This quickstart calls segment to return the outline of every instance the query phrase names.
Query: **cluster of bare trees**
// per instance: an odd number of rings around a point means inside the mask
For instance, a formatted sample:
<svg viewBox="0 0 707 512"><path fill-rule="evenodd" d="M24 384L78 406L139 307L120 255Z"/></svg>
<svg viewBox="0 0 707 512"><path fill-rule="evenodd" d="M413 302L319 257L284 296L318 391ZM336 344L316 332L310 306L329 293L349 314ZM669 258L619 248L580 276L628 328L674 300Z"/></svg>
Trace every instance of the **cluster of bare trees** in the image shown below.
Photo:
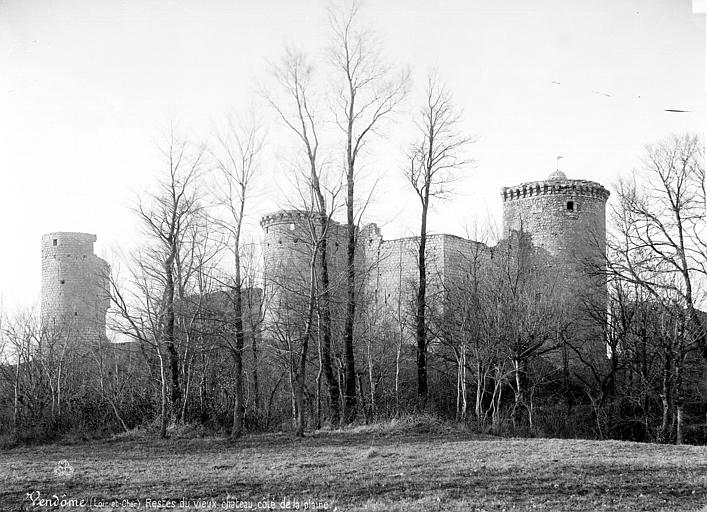
<svg viewBox="0 0 707 512"><path fill-rule="evenodd" d="M644 425L660 441L672 439L679 443L683 441L685 409L689 405L693 415L705 401L704 363L707 359L707 342L705 316L699 309L704 299L703 292L707 268L705 178L703 141L695 135L688 134L681 136L674 135L647 147L641 167L629 178L622 180L617 187L618 200L613 210L614 236L609 239L608 271L610 280L611 304L609 320L612 368L609 391L633 398L633 409ZM654 410L659 410L660 421L656 429L650 421ZM616 379L613 373L619 373L623 379Z"/></svg>
<svg viewBox="0 0 707 512"><path fill-rule="evenodd" d="M358 196L356 186L363 149L368 141L381 134L378 130L401 103L407 92L409 77L406 71L393 69L383 62L369 36L360 25L358 4L354 2L348 10L330 11L331 46L329 50L329 75L331 84L315 84L323 74L303 52L291 49L286 52L282 62L272 70L277 86L267 96L268 101L294 136L303 165L295 170L299 179L301 203L296 207L310 215L310 263L306 281L309 285L299 344L295 414L297 421L297 433L301 435L304 427L303 403L308 346L315 336L319 339L319 366L326 379L331 424L352 422L357 417L357 384L361 378L356 369L355 343L357 319L362 315L357 309L362 300L360 289L362 265L357 260L359 222L365 206ZM331 268L329 237L332 216L338 207L343 207L346 217L345 302L340 342L333 347L335 330L332 311L336 306ZM339 133L330 152L343 154L343 169L331 173L322 157L322 133L331 122L339 128ZM323 100L317 93L327 85L336 92L328 103L329 116L325 118ZM335 367L335 360L341 363L341 371ZM333 349L341 357L332 357ZM276 281L273 286L283 286Z"/></svg>
<svg viewBox="0 0 707 512"><path fill-rule="evenodd" d="M141 415L150 408L149 399L141 388L140 363L138 358L126 356L115 345L88 340L83 329L81 339L77 338L77 331L70 323L58 329L50 329L41 324L40 320L30 312L23 312L13 315L3 316L0 346L3 358L0 367L0 430L4 438L19 440L45 440L67 431L75 431L83 435L90 432L101 435L116 428L124 430L141 422Z"/></svg>
<svg viewBox="0 0 707 512"><path fill-rule="evenodd" d="M562 289L552 272L552 261L530 246L524 246L522 233L501 241L490 253L482 249L467 260L462 286L445 286L444 295L450 306L433 313L433 327L426 332L438 342L437 361L446 354L457 371L456 418L468 418L468 392L475 392L474 420L497 427L505 403L507 425L556 434L627 438L663 442L705 441L707 353L705 349L707 318L703 312L706 253L705 248L706 218L703 142L695 135L670 136L647 148L640 165L631 176L619 181L611 211L606 261L600 266L581 262L589 279L606 284L608 292L578 294L573 300L559 293Z"/></svg>

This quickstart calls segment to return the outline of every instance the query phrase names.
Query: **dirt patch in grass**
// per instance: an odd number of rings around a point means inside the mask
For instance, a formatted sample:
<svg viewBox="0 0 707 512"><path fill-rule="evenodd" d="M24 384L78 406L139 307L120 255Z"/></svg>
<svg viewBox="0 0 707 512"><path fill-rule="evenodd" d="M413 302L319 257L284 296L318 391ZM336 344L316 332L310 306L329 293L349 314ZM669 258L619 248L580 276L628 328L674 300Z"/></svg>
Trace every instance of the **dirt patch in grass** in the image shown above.
<svg viewBox="0 0 707 512"><path fill-rule="evenodd" d="M316 433L299 440L285 434L252 435L234 444L220 438L169 439L161 441L138 435L79 445L52 445L16 448L0 453L0 510L205 510L240 510L261 507L278 510L284 508L306 510L370 510L374 511L479 510L700 510L707 505L707 447L647 445L638 443L480 437L463 431L369 428ZM51 507L54 495L65 502L66 507ZM61 460L67 460L73 471L57 469ZM50 498L49 506L39 506L43 498Z"/></svg>

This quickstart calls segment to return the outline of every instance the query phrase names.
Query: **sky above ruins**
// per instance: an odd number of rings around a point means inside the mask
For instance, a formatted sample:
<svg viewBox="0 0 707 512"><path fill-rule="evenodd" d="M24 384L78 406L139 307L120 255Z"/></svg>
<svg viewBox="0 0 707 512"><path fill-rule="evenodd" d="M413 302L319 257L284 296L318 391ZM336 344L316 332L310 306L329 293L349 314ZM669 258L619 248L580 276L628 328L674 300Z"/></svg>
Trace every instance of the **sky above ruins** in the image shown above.
<svg viewBox="0 0 707 512"><path fill-rule="evenodd" d="M311 53L326 80L327 2L319 0L124 1L105 0L63 1L5 0L0 3L0 220L3 250L0 254L0 298L9 311L39 302L41 234L54 231L80 231L98 234L97 253L112 262L116 250L134 247L140 236L131 205L165 168L158 149L170 126L196 142L209 139L227 111L246 111L253 103L266 128L277 121L257 100L258 84L268 83L268 62L276 61L290 42ZM364 6L364 19L379 36L381 53L389 61L410 67L415 85L405 108L414 107L427 70L435 66L464 112L463 130L480 138L469 150L476 163L456 185L453 198L437 206L431 216L432 231L463 235L490 221L500 223L500 187L544 178L554 169L557 154L564 157L559 166L569 177L597 180L610 189L619 176L636 167L644 145L673 132L702 131L705 126L705 18L693 13L690 0L503 0L369 0ZM410 138L410 114L403 109L384 131L382 143L372 145L365 159L366 185L378 181L366 219L381 225L385 239L414 234L419 212L414 197L401 177L403 151ZM269 129L257 199L250 212L250 237L259 237L257 221L262 214L288 205L288 152L293 140L274 124ZM338 146L326 149L331 162L341 161ZM669 114L666 108L690 111Z"/></svg>

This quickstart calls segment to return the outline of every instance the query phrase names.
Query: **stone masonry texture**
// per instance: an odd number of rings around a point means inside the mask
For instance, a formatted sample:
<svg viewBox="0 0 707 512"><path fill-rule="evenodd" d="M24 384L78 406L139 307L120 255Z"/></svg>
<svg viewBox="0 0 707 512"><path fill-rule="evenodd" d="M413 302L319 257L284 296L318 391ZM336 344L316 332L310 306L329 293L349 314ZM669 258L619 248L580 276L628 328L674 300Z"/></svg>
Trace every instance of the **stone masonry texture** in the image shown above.
<svg viewBox="0 0 707 512"><path fill-rule="evenodd" d="M95 255L93 246L97 238L94 234L70 232L56 232L43 235L42 241L41 319L43 327L49 333L84 343L104 341L106 334L106 313L109 306L108 284L109 266L105 261Z"/></svg>
<svg viewBox="0 0 707 512"><path fill-rule="evenodd" d="M561 171L555 171L545 180L530 182L502 189L504 238L519 232L529 235L533 245L546 252L550 259L557 282L557 292L577 303L585 299L582 294L588 291L600 303L606 300L606 284L596 271L604 265L606 240L605 209L609 193L600 183L579 179L568 179ZM418 274L418 258L419 236L385 241L377 224L369 224L357 231L357 267L366 280L358 287L369 307L375 306L391 319L404 312L412 311ZM270 292L269 309L276 310L282 305L291 306L297 301L294 290L303 290L302 283L307 283L314 225L312 214L289 210L266 215L260 222L265 232L264 250L266 282ZM443 291L464 282L464 276L472 261L480 261L491 256L493 249L479 242L447 234L428 235L427 271L429 304L433 307ZM335 304L342 304L345 297L346 241L346 227L332 220L327 237L331 280Z"/></svg>

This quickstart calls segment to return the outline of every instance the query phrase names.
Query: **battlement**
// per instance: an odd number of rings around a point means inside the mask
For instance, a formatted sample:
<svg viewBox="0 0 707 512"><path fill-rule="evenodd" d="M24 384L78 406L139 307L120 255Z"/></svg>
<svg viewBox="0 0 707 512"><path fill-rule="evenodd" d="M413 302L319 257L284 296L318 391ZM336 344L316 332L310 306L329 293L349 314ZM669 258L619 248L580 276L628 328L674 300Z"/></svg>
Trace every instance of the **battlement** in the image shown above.
<svg viewBox="0 0 707 512"><path fill-rule="evenodd" d="M562 175L556 177L552 176L546 180L524 183L511 187L503 187L501 193L502 198L504 202L512 201L520 199L540 196L555 195L571 195L596 198L606 201L611 193L600 184L594 181L574 179L568 179Z"/></svg>
<svg viewBox="0 0 707 512"><path fill-rule="evenodd" d="M263 216L260 222L261 227L266 228L274 225L285 224L298 224L311 219L316 218L319 214L313 212L298 210L281 210L276 212Z"/></svg>

